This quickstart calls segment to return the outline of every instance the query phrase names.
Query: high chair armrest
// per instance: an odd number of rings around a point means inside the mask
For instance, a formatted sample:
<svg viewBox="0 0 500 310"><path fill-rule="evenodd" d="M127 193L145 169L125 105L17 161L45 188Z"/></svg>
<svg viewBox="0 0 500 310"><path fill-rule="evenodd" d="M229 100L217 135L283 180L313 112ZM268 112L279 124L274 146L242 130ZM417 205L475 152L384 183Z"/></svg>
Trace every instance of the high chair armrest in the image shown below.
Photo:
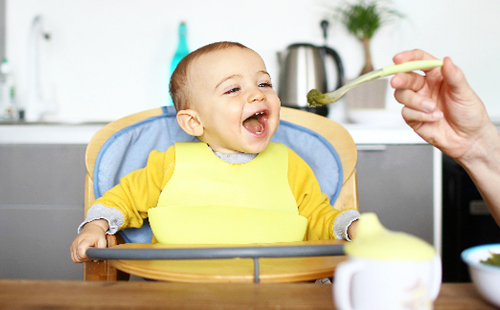
<svg viewBox="0 0 500 310"><path fill-rule="evenodd" d="M116 235L112 235L108 234L106 235L107 247L108 248L109 248L118 244L118 239Z"/></svg>

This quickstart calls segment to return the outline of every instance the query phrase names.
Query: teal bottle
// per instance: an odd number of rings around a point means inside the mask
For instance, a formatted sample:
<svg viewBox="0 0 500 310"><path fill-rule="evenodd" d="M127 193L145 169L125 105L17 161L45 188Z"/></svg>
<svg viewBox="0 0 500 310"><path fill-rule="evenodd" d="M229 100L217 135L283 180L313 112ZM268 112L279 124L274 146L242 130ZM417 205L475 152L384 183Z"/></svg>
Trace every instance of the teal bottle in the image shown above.
<svg viewBox="0 0 500 310"><path fill-rule="evenodd" d="M171 62L170 72L170 76L172 76L173 71L174 71L181 59L189 53L189 50L187 44L187 28L185 22L181 22L178 29L179 36L179 40L176 52L175 53ZM172 99L169 95L169 105L173 105Z"/></svg>

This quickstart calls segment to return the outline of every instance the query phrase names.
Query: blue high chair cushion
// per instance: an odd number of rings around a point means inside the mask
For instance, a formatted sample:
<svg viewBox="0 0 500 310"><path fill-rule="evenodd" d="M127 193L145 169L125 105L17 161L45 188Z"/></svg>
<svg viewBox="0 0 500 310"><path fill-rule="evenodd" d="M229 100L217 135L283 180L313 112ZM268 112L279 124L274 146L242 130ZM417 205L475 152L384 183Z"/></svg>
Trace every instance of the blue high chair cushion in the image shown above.
<svg viewBox="0 0 500 310"><path fill-rule="evenodd" d="M142 168L146 165L149 154L152 150L165 151L177 141L197 141L196 137L190 136L181 129L176 120L176 112L174 106L165 106L161 115L151 117L124 128L117 132L106 141L101 148L96 159L93 178L94 193L96 199L120 182L120 178L134 170ZM271 141L283 143L294 151L311 167L317 178L322 191L328 195L332 206L336 200L342 185L343 175L341 162L337 152L327 140L312 130L286 121L281 121L279 126ZM126 242L141 243L149 243L152 239L152 233L149 223L146 219L141 228L131 228L120 231Z"/></svg>

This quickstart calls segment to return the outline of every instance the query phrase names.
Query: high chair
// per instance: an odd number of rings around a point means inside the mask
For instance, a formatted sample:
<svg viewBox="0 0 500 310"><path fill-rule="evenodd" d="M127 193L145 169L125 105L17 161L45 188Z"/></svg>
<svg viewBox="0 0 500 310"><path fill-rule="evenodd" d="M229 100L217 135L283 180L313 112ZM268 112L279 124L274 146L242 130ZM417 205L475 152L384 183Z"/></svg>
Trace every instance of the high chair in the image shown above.
<svg viewBox="0 0 500 310"><path fill-rule="evenodd" d="M162 151L177 141L195 141L196 138L188 135L177 125L175 107L169 106L144 111L113 121L97 132L88 144L85 158L87 170L85 182L85 215L95 199L118 183L121 177L134 170L144 167L150 151L154 149ZM355 167L357 159L356 145L347 130L336 122L315 114L285 107L281 107L281 123L271 141L284 143L305 160L314 172L320 184L322 191L328 195L334 208L341 210L352 208L358 209L357 186ZM253 282L251 262L244 263L245 259L230 259L157 261L123 261L117 260L90 262L85 263L84 279L91 281L109 281L127 279L128 275L115 268L116 267L129 273L162 280L192 282ZM326 257L272 258L261 258L261 282L292 282L312 280L323 277L331 277L336 265L343 260L345 256L328 256ZM151 247L152 232L146 219L142 228L136 229L125 229L115 236L107 236L109 248L125 242L124 247ZM300 241L296 245L323 244L338 244L344 242L339 240ZM168 245L156 245L168 248Z"/></svg>

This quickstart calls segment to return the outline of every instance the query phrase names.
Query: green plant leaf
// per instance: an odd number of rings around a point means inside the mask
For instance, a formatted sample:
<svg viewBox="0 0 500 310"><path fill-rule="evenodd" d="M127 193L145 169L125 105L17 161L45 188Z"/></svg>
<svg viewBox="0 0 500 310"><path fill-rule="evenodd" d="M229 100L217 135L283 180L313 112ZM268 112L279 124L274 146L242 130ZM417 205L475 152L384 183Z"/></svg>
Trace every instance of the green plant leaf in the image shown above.
<svg viewBox="0 0 500 310"><path fill-rule="evenodd" d="M403 15L397 11L388 7L387 5L382 4L383 2L373 0L371 1L359 0L358 2L352 3L345 3L339 6L334 9L334 18L341 22L351 34L353 34L357 39L361 40L365 38L371 39L381 26L398 17L403 17Z"/></svg>

